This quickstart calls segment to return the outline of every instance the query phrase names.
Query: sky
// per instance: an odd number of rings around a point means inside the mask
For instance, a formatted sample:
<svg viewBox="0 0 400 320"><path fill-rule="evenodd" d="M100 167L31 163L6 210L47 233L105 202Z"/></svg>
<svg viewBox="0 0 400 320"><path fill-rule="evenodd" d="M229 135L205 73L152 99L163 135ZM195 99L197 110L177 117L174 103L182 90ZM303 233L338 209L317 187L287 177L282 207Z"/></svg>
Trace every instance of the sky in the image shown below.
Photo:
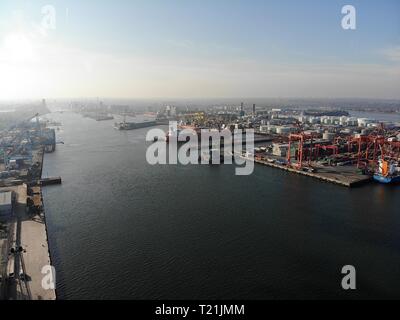
<svg viewBox="0 0 400 320"><path fill-rule="evenodd" d="M263 0L46 0L0 0L0 100L15 99L102 97L109 98L224 98L232 97L381 98L400 99L400 0ZM356 30L342 29L343 5L353 5L356 10Z"/></svg>

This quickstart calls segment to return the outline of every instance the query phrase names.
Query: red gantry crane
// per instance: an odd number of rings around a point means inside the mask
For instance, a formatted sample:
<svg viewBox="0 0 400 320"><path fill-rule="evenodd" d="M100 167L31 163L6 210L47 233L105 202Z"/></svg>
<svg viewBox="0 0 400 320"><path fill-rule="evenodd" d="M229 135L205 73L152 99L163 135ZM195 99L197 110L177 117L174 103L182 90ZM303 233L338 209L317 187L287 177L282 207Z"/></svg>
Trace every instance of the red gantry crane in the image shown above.
<svg viewBox="0 0 400 320"><path fill-rule="evenodd" d="M295 134L289 134L289 142L287 156L287 162L288 166L292 166L299 170L303 168L303 160L305 160L308 155L308 166L310 166L313 148L313 136L310 134L300 133ZM298 163L292 164L292 147L295 146L295 160L296 158ZM308 142L310 146L304 146Z"/></svg>

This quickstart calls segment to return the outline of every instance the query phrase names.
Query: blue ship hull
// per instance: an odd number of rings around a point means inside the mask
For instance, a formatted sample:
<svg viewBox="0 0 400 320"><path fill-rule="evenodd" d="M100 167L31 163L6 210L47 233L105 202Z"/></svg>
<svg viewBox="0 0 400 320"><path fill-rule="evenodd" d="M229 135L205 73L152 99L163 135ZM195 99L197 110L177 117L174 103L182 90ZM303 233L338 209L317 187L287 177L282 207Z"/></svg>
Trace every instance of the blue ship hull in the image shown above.
<svg viewBox="0 0 400 320"><path fill-rule="evenodd" d="M375 181L385 184L398 183L400 183L400 175L396 176L389 177L391 176L386 177L376 174L373 177Z"/></svg>

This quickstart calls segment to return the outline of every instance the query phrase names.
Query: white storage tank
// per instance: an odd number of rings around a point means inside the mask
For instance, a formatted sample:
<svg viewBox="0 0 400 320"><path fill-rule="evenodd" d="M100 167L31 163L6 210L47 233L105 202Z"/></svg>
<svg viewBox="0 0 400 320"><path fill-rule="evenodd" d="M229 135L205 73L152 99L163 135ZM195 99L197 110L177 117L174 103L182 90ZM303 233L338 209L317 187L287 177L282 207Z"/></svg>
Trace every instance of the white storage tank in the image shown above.
<svg viewBox="0 0 400 320"><path fill-rule="evenodd" d="M345 125L347 124L348 118L344 116L343 116L339 118L339 121L340 125L344 126Z"/></svg>
<svg viewBox="0 0 400 320"><path fill-rule="evenodd" d="M368 124L369 123L372 121L367 118L358 118L358 126L362 127L366 127Z"/></svg>

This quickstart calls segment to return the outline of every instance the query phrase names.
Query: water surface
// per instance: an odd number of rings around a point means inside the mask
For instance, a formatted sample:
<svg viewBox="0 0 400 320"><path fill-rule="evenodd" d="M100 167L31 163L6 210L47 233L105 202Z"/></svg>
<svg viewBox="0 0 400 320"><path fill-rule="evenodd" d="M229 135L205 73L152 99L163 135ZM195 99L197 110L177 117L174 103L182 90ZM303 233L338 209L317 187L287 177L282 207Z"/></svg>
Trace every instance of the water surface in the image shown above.
<svg viewBox="0 0 400 320"><path fill-rule="evenodd" d="M44 174L62 176L63 186L46 187L44 194L52 259L57 271L57 292L60 299L253 299L341 298L400 298L400 188L373 184L355 189L349 189L270 168L256 166L254 174L246 177L235 176L233 166L149 166L145 159L146 144L144 138L148 129L122 132L113 129L113 121L99 122L70 113L53 114L52 118L64 124L57 137L66 144L59 145L56 152L45 156ZM357 268L357 291L348 293L341 289L341 267L349 263Z"/></svg>

